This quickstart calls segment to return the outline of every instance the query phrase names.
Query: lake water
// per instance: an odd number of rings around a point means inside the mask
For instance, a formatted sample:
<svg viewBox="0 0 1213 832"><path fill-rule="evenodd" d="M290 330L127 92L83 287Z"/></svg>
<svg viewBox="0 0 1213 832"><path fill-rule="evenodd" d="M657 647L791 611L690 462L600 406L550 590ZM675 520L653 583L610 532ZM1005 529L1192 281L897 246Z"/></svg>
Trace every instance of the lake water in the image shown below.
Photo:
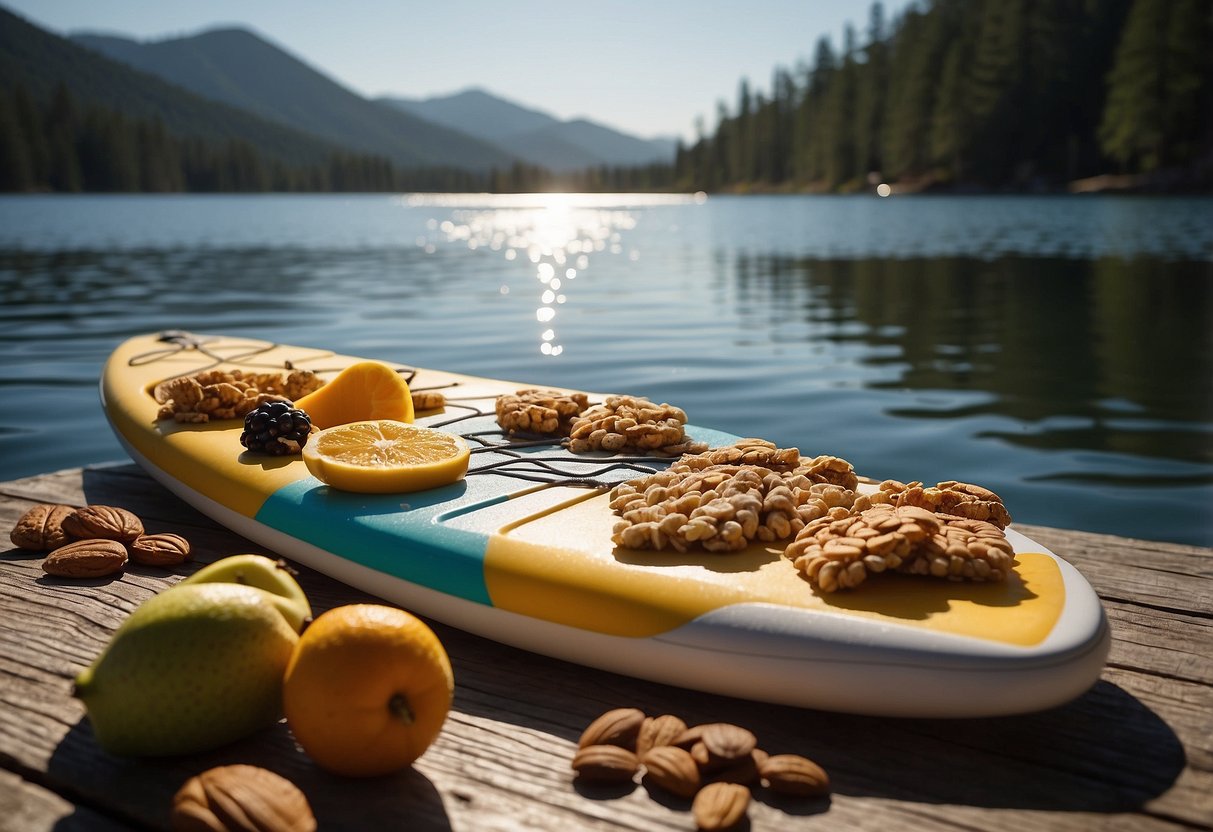
<svg viewBox="0 0 1213 832"><path fill-rule="evenodd" d="M169 328L257 337L521 382L643 395L683 407L694 422L850 460L861 474L908 480L976 482L999 492L1017 521L1213 546L1213 198L1033 197L876 197L368 196L41 196L0 198L0 480L124 458L100 411L96 387L103 359L127 335Z"/></svg>

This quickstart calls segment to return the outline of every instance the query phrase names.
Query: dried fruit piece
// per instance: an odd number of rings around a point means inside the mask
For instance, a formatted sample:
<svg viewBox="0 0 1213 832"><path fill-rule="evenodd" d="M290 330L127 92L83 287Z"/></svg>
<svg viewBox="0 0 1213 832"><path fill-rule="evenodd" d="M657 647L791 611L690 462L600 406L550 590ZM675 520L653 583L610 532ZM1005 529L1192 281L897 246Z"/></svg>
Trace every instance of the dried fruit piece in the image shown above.
<svg viewBox="0 0 1213 832"><path fill-rule="evenodd" d="M673 741L685 731L687 727L684 721L675 715L666 714L657 717L647 718L643 722L636 740L636 752L641 755L653 748L673 744Z"/></svg>
<svg viewBox="0 0 1213 832"><path fill-rule="evenodd" d="M64 519L74 513L74 507L60 504L40 504L32 507L18 520L10 534L10 540L17 547L33 551L49 551L59 547L70 541L71 537L62 527Z"/></svg>
<svg viewBox="0 0 1213 832"><path fill-rule="evenodd" d="M639 760L634 752L616 745L590 745L578 749L572 761L572 768L577 772L577 776L586 782L603 783L617 783L631 780L639 767Z"/></svg>
<svg viewBox="0 0 1213 832"><path fill-rule="evenodd" d="M812 796L828 794L830 788L829 776L818 764L802 756L791 754L772 755L759 765L759 773L768 783L773 792L793 796Z"/></svg>
<svg viewBox="0 0 1213 832"><path fill-rule="evenodd" d="M130 559L137 564L155 566L171 566L180 564L190 559L191 551L188 541L182 536L170 532L139 536L128 547Z"/></svg>
<svg viewBox="0 0 1213 832"><path fill-rule="evenodd" d="M177 832L313 832L317 824L311 808L304 794L294 784L277 774L256 766L237 764L210 769L188 780L174 796L171 817L171 828Z"/></svg>
<svg viewBox="0 0 1213 832"><path fill-rule="evenodd" d="M719 782L709 784L702 788L695 797L692 806L692 810L698 829L708 832L733 828L745 817L751 798L750 790L746 787L738 784Z"/></svg>
<svg viewBox="0 0 1213 832"><path fill-rule="evenodd" d="M275 401L259 405L245 416L240 442L248 451L275 456L299 454L313 429L310 418L306 412L292 406L290 402Z"/></svg>
<svg viewBox="0 0 1213 832"><path fill-rule="evenodd" d="M636 739L645 720L644 712L635 708L617 708L598 716L583 732L577 745L582 748L595 745L613 745L632 750L636 749Z"/></svg>
<svg viewBox="0 0 1213 832"><path fill-rule="evenodd" d="M144 533L143 523L135 514L123 508L101 505L89 505L75 511L63 519L62 527L72 538L81 539L100 538L120 541L124 543L131 542Z"/></svg>
<svg viewBox="0 0 1213 832"><path fill-rule="evenodd" d="M94 578L107 576L121 571L127 561L127 549L120 541L104 539L86 539L72 542L56 549L50 553L42 565L44 572L58 577L79 578Z"/></svg>
<svg viewBox="0 0 1213 832"><path fill-rule="evenodd" d="M645 768L644 782L653 784L680 797L689 798L693 797L699 789L701 781L699 769L691 754L685 750L671 745L660 745L650 749L640 759Z"/></svg>

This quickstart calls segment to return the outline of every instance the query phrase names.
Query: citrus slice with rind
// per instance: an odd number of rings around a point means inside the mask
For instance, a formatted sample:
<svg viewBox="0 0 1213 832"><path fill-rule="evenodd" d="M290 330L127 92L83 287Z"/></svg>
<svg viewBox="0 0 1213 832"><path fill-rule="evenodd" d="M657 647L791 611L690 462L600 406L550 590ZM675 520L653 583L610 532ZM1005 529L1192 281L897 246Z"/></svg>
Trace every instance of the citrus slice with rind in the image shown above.
<svg viewBox="0 0 1213 832"><path fill-rule="evenodd" d="M414 408L410 390L404 378L392 366L376 361L361 361L346 368L322 387L294 402L295 407L306 412L313 426L323 429L360 421L387 419L404 422L413 422Z"/></svg>
<svg viewBox="0 0 1213 832"><path fill-rule="evenodd" d="M367 493L416 492L448 485L463 478L468 468L471 450L463 438L451 433L392 420L370 420L345 424L319 431L310 436L303 449L303 458L308 469L317 479L338 490Z"/></svg>

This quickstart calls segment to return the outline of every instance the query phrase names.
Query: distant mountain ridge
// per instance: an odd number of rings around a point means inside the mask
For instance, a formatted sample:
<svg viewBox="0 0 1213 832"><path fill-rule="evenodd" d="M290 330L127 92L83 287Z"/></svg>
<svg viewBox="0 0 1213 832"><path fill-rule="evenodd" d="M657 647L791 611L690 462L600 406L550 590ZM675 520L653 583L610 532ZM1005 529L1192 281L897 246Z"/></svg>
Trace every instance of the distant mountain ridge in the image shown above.
<svg viewBox="0 0 1213 832"><path fill-rule="evenodd" d="M168 82L81 47L36 26L0 6L0 86L20 85L38 101L49 101L57 85L63 85L82 105L106 108L135 119L158 119L170 133L212 141L243 141L269 157L291 164L321 164L341 147L316 136L268 120L234 107L202 98Z"/></svg>
<svg viewBox="0 0 1213 832"><path fill-rule="evenodd" d="M70 35L70 42L169 82L205 98L239 108L266 119L310 133L357 152L382 155L401 167L451 166L477 170L509 166L516 157L486 141L403 111L382 107L355 94L291 54L246 29L224 27L184 37L143 42L120 36L82 33Z"/></svg>
<svg viewBox="0 0 1213 832"><path fill-rule="evenodd" d="M453 94L420 100L398 97L383 97L376 99L380 103L489 141L531 163L557 171L573 170L600 165L635 166L657 162L671 163L675 154L676 140L667 138L641 139L587 119L562 121L544 112L517 104L479 88L472 88Z"/></svg>

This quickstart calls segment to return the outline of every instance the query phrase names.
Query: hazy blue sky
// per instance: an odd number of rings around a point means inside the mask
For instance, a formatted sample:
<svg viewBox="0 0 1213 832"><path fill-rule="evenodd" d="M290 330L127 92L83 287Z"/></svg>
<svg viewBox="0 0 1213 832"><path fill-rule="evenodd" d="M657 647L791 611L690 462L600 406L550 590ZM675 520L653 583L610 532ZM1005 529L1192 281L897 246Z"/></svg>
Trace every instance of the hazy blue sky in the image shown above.
<svg viewBox="0 0 1213 832"><path fill-rule="evenodd" d="M585 116L642 136L679 134L691 138L696 115L712 128L719 98L734 104L740 78L747 77L755 88L769 89L772 69L810 59L817 37L827 33L839 46L845 22L853 22L862 38L868 19L871 0L620 0L594 4L552 0L448 0L424 3L401 0L65 0L0 0L0 4L59 34L85 30L127 34L142 39L162 39L228 24L250 28L360 94L426 97L476 86L563 118ZM907 5L907 0L886 0L886 18Z"/></svg>

